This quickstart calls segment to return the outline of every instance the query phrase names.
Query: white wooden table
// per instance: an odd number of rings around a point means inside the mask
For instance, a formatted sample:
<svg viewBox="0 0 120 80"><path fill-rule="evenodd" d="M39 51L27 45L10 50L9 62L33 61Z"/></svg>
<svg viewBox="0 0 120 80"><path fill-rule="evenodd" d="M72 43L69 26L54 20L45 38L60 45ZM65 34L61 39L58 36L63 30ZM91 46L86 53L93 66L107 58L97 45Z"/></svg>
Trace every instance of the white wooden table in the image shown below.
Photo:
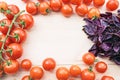
<svg viewBox="0 0 120 80"><path fill-rule="evenodd" d="M84 53L88 51L88 49L92 46L92 42L89 40L88 40L86 35L82 30L83 27L82 26L86 23L82 20L84 19L80 17L74 13L72 16L73 17L67 18L63 17L61 13L60 12L56 13L52 12L52 13L46 16L41 15L39 14L34 16L35 23L33 28L29 31L28 32L28 36L26 41L23 46L24 48L24 53L22 57L21 56L20 61L25 58L27 58L31 60L33 64L33 66L37 65L41 66L42 61L46 58L49 57L51 57L55 59L57 63L57 67L61 66L65 66L69 68L71 64L77 64L83 69L87 67L83 62L82 63L81 57ZM103 74L97 73L96 71L96 80L100 80L101 76L104 75L110 75L114 77L115 79L116 80L120 80L120 66L118 66L106 59L99 59L105 61L108 65L108 71ZM21 78L25 75L29 74L29 72L21 70L16 74L14 75L9 75L2 78L2 80L21 80ZM0 0L1 1L5 1L9 4L14 4L18 5L21 10L24 10L26 4L24 3L20 0ZM52 72L49 72L45 71L45 75L44 76L41 80L57 80L55 74L56 69ZM103 13L104 12L106 11L105 6L100 9ZM2 19L2 17L4 17L1 13L0 15L0 19ZM74 79L77 80L81 80L79 79ZM32 0L35 1L37 0Z"/></svg>

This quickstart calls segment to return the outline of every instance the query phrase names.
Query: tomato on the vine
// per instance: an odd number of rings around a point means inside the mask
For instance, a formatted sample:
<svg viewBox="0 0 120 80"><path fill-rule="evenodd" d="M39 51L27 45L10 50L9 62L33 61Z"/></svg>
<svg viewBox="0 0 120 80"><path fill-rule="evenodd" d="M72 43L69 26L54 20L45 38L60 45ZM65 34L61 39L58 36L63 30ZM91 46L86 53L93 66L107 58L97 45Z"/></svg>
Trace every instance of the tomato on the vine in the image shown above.
<svg viewBox="0 0 120 80"><path fill-rule="evenodd" d="M60 10L62 6L62 2L59 0L50 0L50 6L53 11L60 11Z"/></svg>
<svg viewBox="0 0 120 80"><path fill-rule="evenodd" d="M16 60L8 60L4 63L4 67L3 68L5 73L8 74L15 74L19 69L19 62Z"/></svg>
<svg viewBox="0 0 120 80"><path fill-rule="evenodd" d="M77 5L81 4L81 1L83 0L70 0L70 4L71 3L75 5Z"/></svg>
<svg viewBox="0 0 120 80"><path fill-rule="evenodd" d="M56 63L54 59L52 58L47 58L43 61L42 65L44 69L48 71L52 70L56 67Z"/></svg>
<svg viewBox="0 0 120 80"><path fill-rule="evenodd" d="M32 67L30 71L30 75L32 79L41 79L43 77L44 73L43 69L41 67L35 66L33 67Z"/></svg>
<svg viewBox="0 0 120 80"><path fill-rule="evenodd" d="M17 20L18 23L21 28L26 29L28 30L32 28L34 23L34 19L33 19L32 15L28 14L23 14L19 16Z"/></svg>
<svg viewBox="0 0 120 80"><path fill-rule="evenodd" d="M26 40L27 34L25 30L21 28L14 28L16 29L12 30L11 34L10 32L11 37L10 38L12 42L17 43L22 43Z"/></svg>
<svg viewBox="0 0 120 80"><path fill-rule="evenodd" d="M85 16L88 12L88 8L85 4L81 4L77 6L76 6L75 10L77 14L81 16Z"/></svg>
<svg viewBox="0 0 120 80"><path fill-rule="evenodd" d="M93 2L94 6L99 7L103 5L104 5L105 1L106 0L93 0Z"/></svg>
<svg viewBox="0 0 120 80"><path fill-rule="evenodd" d="M1 3L0 1L0 12L1 12L5 13L3 12L8 9L8 6L6 2L2 1Z"/></svg>
<svg viewBox="0 0 120 80"><path fill-rule="evenodd" d="M93 0L83 0L83 3L87 5L90 5L91 4Z"/></svg>
<svg viewBox="0 0 120 80"><path fill-rule="evenodd" d="M95 66L96 71L102 73L104 73L107 69L107 64L105 62L101 61L99 62L97 62Z"/></svg>
<svg viewBox="0 0 120 80"><path fill-rule="evenodd" d="M21 68L25 70L29 70L31 68L32 64L32 63L29 59L26 59L22 60L21 64Z"/></svg>
<svg viewBox="0 0 120 80"><path fill-rule="evenodd" d="M23 53L23 49L21 45L18 43L12 43L9 45L8 46L6 50L6 52L7 56L11 58L12 59L17 59L21 57Z"/></svg>
<svg viewBox="0 0 120 80"><path fill-rule="evenodd" d="M116 80L111 76L104 76L100 79L103 80Z"/></svg>
<svg viewBox="0 0 120 80"><path fill-rule="evenodd" d="M73 8L70 6L72 5L66 4L64 5L63 5L61 9L61 13L64 15L62 16L69 17L73 14Z"/></svg>
<svg viewBox="0 0 120 80"><path fill-rule="evenodd" d="M119 6L119 1L117 0L108 0L108 3L107 1L106 6L107 10L114 11L112 10L116 10Z"/></svg>
<svg viewBox="0 0 120 80"><path fill-rule="evenodd" d="M70 75L69 70L65 67L59 67L56 71L56 76L58 80L67 80L68 79Z"/></svg>
<svg viewBox="0 0 120 80"><path fill-rule="evenodd" d="M19 10L20 11L18 6L16 5L10 4L12 5L8 5L8 10L6 10L4 14L5 14L6 17L10 20L12 20L14 18L14 14L15 16L18 12L19 14Z"/></svg>

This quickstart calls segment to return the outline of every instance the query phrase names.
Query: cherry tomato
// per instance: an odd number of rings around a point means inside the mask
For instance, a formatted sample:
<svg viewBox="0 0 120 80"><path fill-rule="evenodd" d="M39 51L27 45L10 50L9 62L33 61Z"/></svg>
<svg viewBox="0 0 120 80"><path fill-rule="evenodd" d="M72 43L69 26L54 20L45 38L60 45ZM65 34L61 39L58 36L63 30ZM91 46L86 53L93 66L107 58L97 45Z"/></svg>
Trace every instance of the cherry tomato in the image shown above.
<svg viewBox="0 0 120 80"><path fill-rule="evenodd" d="M69 0L62 0L63 3L69 3L71 1Z"/></svg>
<svg viewBox="0 0 120 80"><path fill-rule="evenodd" d="M7 48L7 56L11 58L12 59L17 59L21 57L23 53L23 49L21 45L17 43L11 43Z"/></svg>
<svg viewBox="0 0 120 80"><path fill-rule="evenodd" d="M2 1L1 3L0 1L0 12L2 12L3 10L3 12L8 9L8 7L7 3Z"/></svg>
<svg viewBox="0 0 120 80"><path fill-rule="evenodd" d="M77 65L72 65L70 68L70 74L75 77L78 76L82 75L81 74L81 70L79 66Z"/></svg>
<svg viewBox="0 0 120 80"><path fill-rule="evenodd" d="M19 62L16 60L7 60L4 64L4 72L7 74L15 74L19 69Z"/></svg>
<svg viewBox="0 0 120 80"><path fill-rule="evenodd" d="M21 0L26 3L27 2L30 0Z"/></svg>
<svg viewBox="0 0 120 80"><path fill-rule="evenodd" d="M38 8L40 13L43 15L48 15L46 14L50 13L51 9L50 8L50 4L49 6L48 2L41 2Z"/></svg>
<svg viewBox="0 0 120 80"><path fill-rule="evenodd" d="M9 38L13 41L12 42L18 43L22 43L26 40L27 34L25 30L21 28L16 28L13 30L11 30L13 31L9 34L13 37Z"/></svg>
<svg viewBox="0 0 120 80"><path fill-rule="evenodd" d="M71 5L66 4L62 6L61 13L64 15L62 16L69 17L73 14L73 7L72 9Z"/></svg>
<svg viewBox="0 0 120 80"><path fill-rule="evenodd" d="M31 14L33 15L37 14L38 10L37 6L39 6L34 2L28 2L26 5L26 11Z"/></svg>
<svg viewBox="0 0 120 80"><path fill-rule="evenodd" d="M93 0L83 0L83 3L87 5L90 5L91 4Z"/></svg>
<svg viewBox="0 0 120 80"><path fill-rule="evenodd" d="M5 13L4 13L9 20L11 20L15 17L13 16L20 12L19 7L16 5L11 4L13 5L8 5L8 11L7 9Z"/></svg>
<svg viewBox="0 0 120 80"><path fill-rule="evenodd" d="M94 6L99 7L103 5L104 5L105 1L106 0L93 0L93 2Z"/></svg>
<svg viewBox="0 0 120 80"><path fill-rule="evenodd" d="M104 76L100 79L103 80L116 80L111 76Z"/></svg>
<svg viewBox="0 0 120 80"><path fill-rule="evenodd" d="M100 17L100 13L99 9L95 8L90 8L87 15L89 17L87 18L99 17Z"/></svg>
<svg viewBox="0 0 120 80"><path fill-rule="evenodd" d="M29 59L26 59L22 60L21 64L21 68L27 70L29 70L31 68L32 64L32 63Z"/></svg>
<svg viewBox="0 0 120 80"><path fill-rule="evenodd" d="M22 80L32 80L29 75L26 75L22 77Z"/></svg>
<svg viewBox="0 0 120 80"><path fill-rule="evenodd" d="M119 6L119 1L117 0L108 0L108 3L107 1L106 6L107 10L114 11L112 10L116 10Z"/></svg>
<svg viewBox="0 0 120 80"><path fill-rule="evenodd" d="M70 4L71 3L75 5L77 5L81 4L81 0L70 0Z"/></svg>
<svg viewBox="0 0 120 80"><path fill-rule="evenodd" d="M52 58L47 58L43 61L42 65L44 69L48 71L52 70L56 67L56 63L54 59Z"/></svg>
<svg viewBox="0 0 120 80"><path fill-rule="evenodd" d="M32 28L34 23L34 19L33 19L32 15L28 14L23 14L19 16L17 20L17 22L18 22L20 27L24 29L27 29L28 30Z"/></svg>
<svg viewBox="0 0 120 80"><path fill-rule="evenodd" d="M90 69L84 69L81 73L81 79L84 80L95 80L95 73L94 72L89 70Z"/></svg>
<svg viewBox="0 0 120 80"><path fill-rule="evenodd" d="M81 16L85 16L88 12L88 8L85 4L81 4L81 5L76 6L75 10L78 15Z"/></svg>
<svg viewBox="0 0 120 80"><path fill-rule="evenodd" d="M59 12L62 6L62 4L60 0L50 0L50 6L52 10L57 12L58 10Z"/></svg>
<svg viewBox="0 0 120 80"><path fill-rule="evenodd" d="M94 63L95 59L95 57L92 53L88 52L89 53L85 53L82 58L82 60L83 60L85 64L90 65L92 65Z"/></svg>
<svg viewBox="0 0 120 80"><path fill-rule="evenodd" d="M107 64L105 62L101 61L99 62L97 62L96 66L95 64L95 68L98 72L103 73L107 70Z"/></svg>
<svg viewBox="0 0 120 80"><path fill-rule="evenodd" d="M32 67L30 71L30 74L31 78L36 79L41 79L43 77L44 73L42 68L37 66L33 67Z"/></svg>
<svg viewBox="0 0 120 80"><path fill-rule="evenodd" d="M56 71L56 76L58 80L67 80L68 79L70 75L69 70L65 67L59 67Z"/></svg>

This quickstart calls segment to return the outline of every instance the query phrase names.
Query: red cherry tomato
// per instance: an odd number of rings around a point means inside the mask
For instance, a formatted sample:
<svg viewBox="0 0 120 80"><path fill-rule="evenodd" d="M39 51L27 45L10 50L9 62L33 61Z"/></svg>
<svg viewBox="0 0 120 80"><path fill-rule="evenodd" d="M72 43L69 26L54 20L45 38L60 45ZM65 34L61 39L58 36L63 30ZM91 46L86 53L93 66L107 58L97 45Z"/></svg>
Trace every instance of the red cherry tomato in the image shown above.
<svg viewBox="0 0 120 80"><path fill-rule="evenodd" d="M111 76L104 76L100 79L103 80L116 80Z"/></svg>
<svg viewBox="0 0 120 80"><path fill-rule="evenodd" d="M83 3L87 5L90 5L91 4L93 0L83 0Z"/></svg>
<svg viewBox="0 0 120 80"><path fill-rule="evenodd" d="M77 5L81 4L81 0L70 0L70 4L71 3L75 5Z"/></svg>
<svg viewBox="0 0 120 80"><path fill-rule="evenodd" d="M70 75L69 70L65 67L59 67L56 71L56 76L58 80L67 80L68 79Z"/></svg>
<svg viewBox="0 0 120 80"><path fill-rule="evenodd" d="M56 63L54 59L52 58L47 58L43 61L42 65L44 69L48 71L52 70L56 67Z"/></svg>
<svg viewBox="0 0 120 80"><path fill-rule="evenodd" d="M108 0L108 3L107 1L106 6L107 10L114 11L112 10L116 10L119 6L119 1L117 0Z"/></svg>
<svg viewBox="0 0 120 80"><path fill-rule="evenodd" d="M7 74L15 74L19 69L19 62L16 60L6 60L8 61L4 63L4 72Z"/></svg>
<svg viewBox="0 0 120 80"><path fill-rule="evenodd" d="M16 28L13 30L12 31L10 35L13 37L9 38L13 41L11 42L18 43L22 43L26 40L27 34L25 30L21 28Z"/></svg>
<svg viewBox="0 0 120 80"><path fill-rule="evenodd" d="M44 73L42 68L40 67L34 66L36 67L32 67L30 71L30 74L31 78L36 79L41 79L43 77Z"/></svg>
<svg viewBox="0 0 120 80"><path fill-rule="evenodd" d="M32 64L32 63L29 59L26 59L22 60L21 64L21 68L25 70L29 70L31 68Z"/></svg>
<svg viewBox="0 0 120 80"><path fill-rule="evenodd" d="M38 10L37 6L39 6L34 2L28 2L26 5L26 11L31 14L33 15L37 14Z"/></svg>
<svg viewBox="0 0 120 80"><path fill-rule="evenodd" d="M69 0L62 0L63 3L69 3L71 1Z"/></svg>
<svg viewBox="0 0 120 80"><path fill-rule="evenodd" d="M33 19L32 15L28 14L23 14L19 16L17 20L17 22L18 22L20 27L24 29L27 29L28 30L32 28L34 23L34 19Z"/></svg>
<svg viewBox="0 0 120 80"><path fill-rule="evenodd" d="M17 43L11 43L7 48L7 56L11 58L12 59L17 59L21 57L23 53L23 49L21 45Z"/></svg>
<svg viewBox="0 0 120 80"><path fill-rule="evenodd" d="M0 12L3 12L8 9L8 6L6 2L2 1L1 3L0 1Z"/></svg>
<svg viewBox="0 0 120 80"><path fill-rule="evenodd" d="M53 11L60 11L60 10L62 6L62 4L60 0L50 0L50 6Z"/></svg>
<svg viewBox="0 0 120 80"><path fill-rule="evenodd" d="M104 5L105 1L106 0L93 0L93 2L94 6L99 7Z"/></svg>
<svg viewBox="0 0 120 80"><path fill-rule="evenodd" d="M88 12L88 8L85 4L81 4L81 5L76 6L75 10L77 14L81 16L85 16Z"/></svg>
<svg viewBox="0 0 120 80"><path fill-rule="evenodd" d="M62 16L69 17L73 14L73 7L72 9L71 5L66 4L64 5L63 5L61 9L61 13L64 15Z"/></svg>

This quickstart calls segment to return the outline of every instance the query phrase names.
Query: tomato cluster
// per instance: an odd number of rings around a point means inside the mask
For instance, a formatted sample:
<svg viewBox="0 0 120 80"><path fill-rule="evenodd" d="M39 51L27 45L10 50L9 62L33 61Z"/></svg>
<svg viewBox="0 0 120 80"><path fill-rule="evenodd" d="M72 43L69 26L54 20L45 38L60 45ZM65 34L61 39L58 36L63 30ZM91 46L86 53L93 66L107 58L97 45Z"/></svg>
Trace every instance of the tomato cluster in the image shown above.
<svg viewBox="0 0 120 80"><path fill-rule="evenodd" d="M104 5L105 4L105 0L47 0L49 1L41 0L37 0L41 2L39 3L40 2L36 3L29 0L27 0L26 7L26 11L31 14L34 15L38 13L38 12L43 15L46 15L52 11L57 12L61 11L60 12L64 15L62 16L68 17L72 16L72 15L74 12L80 16L87 16L89 18L93 18L94 16L98 17L100 16L100 12L98 8ZM109 0L106 4L106 10L112 11L117 9L119 5L119 1L117 0ZM93 1L93 7L89 9L88 8L90 4L92 4ZM74 8L75 6L75 10ZM26 3L26 0L25 1Z"/></svg>

